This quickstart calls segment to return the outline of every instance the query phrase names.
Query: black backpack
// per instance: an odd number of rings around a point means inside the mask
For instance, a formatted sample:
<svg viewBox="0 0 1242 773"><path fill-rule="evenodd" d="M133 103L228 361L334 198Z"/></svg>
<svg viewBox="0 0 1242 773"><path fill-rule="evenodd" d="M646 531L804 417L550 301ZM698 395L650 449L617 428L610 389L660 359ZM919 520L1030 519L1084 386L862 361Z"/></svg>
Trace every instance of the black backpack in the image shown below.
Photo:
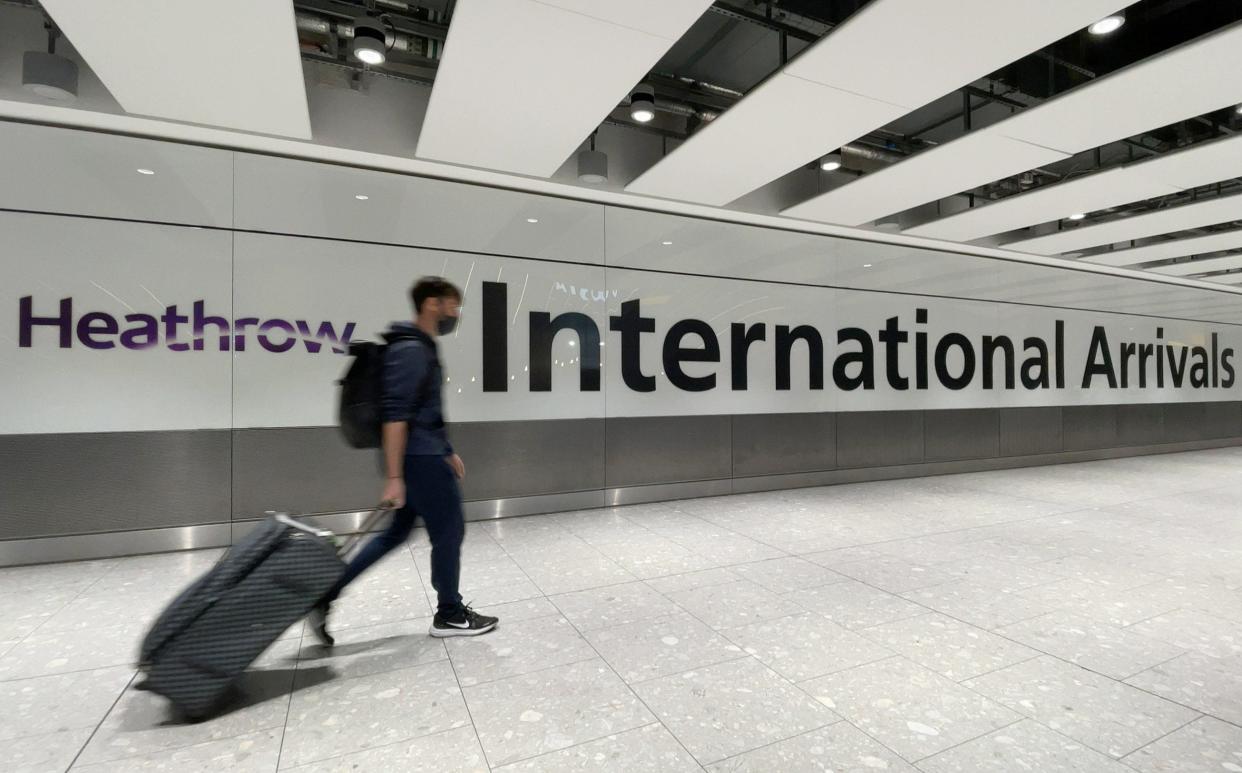
<svg viewBox="0 0 1242 773"><path fill-rule="evenodd" d="M384 359L389 345L402 340L416 340L416 335L389 334L385 335L386 343L377 343L368 341L350 342L348 354L354 358L345 375L338 383L340 387L339 398L338 423L345 440L351 447L361 449L382 447L382 411ZM420 386L417 397L421 397L426 389L432 369L428 368L428 376Z"/></svg>

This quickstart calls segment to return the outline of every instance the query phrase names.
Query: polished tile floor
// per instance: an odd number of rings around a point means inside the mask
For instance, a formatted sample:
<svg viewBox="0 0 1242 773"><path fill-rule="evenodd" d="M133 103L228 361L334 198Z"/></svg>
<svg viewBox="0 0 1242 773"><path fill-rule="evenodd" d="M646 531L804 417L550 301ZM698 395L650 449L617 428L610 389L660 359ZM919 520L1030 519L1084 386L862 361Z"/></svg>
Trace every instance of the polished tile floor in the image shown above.
<svg viewBox="0 0 1242 773"><path fill-rule="evenodd" d="M338 648L325 654L297 626L263 656L224 715L200 724L175 723L161 699L133 690L135 646L145 627L178 588L210 566L219 550L0 571L0 767L7 771L602 771L795 773L833 771L1039 771L1043 773L1240 773L1242 760L1242 448L1075 465L717 498L472 524L466 548L464 590L477 607L502 616L502 627L489 637L444 642L428 638L428 557L424 536L374 569L338 604Z"/></svg>

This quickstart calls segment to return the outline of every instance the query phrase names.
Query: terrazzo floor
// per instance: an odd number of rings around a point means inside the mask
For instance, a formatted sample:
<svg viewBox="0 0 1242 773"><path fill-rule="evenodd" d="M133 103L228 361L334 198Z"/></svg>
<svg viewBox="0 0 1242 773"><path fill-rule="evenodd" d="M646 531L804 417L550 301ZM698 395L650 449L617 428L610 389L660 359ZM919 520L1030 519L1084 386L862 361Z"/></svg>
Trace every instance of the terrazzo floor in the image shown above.
<svg viewBox="0 0 1242 773"><path fill-rule="evenodd" d="M161 698L133 690L135 646L151 619L185 583L209 568L220 550L0 570L0 769L7 771L506 771L908 772L1240 773L1242 765L1242 448L1073 465L717 498L470 524L465 554L464 591L476 607L503 618L492 636L444 641L430 639L426 535L382 563L337 604L338 647L326 654L297 625L259 660L225 713L200 725L174 722Z"/></svg>

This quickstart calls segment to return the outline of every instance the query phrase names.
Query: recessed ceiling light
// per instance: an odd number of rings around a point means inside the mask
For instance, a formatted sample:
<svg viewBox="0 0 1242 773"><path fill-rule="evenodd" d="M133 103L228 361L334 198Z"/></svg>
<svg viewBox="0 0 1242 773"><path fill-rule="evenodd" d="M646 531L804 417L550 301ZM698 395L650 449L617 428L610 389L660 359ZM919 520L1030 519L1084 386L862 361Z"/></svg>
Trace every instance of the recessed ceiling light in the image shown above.
<svg viewBox="0 0 1242 773"><path fill-rule="evenodd" d="M1104 18L1092 24L1088 29L1091 34L1099 36L1106 35L1114 32L1124 25L1125 21L1125 15L1123 10L1118 12Z"/></svg>
<svg viewBox="0 0 1242 773"><path fill-rule="evenodd" d="M840 153L831 153L826 155L821 159L820 164L821 170L829 172L837 170L842 167L842 158Z"/></svg>
<svg viewBox="0 0 1242 773"><path fill-rule="evenodd" d="M873 264L867 263L869 264L863 264L863 268L868 268L872 267Z"/></svg>
<svg viewBox="0 0 1242 773"><path fill-rule="evenodd" d="M674 242L670 241L666 240L667 241L662 241L662 245L665 246L672 246Z"/></svg>
<svg viewBox="0 0 1242 773"><path fill-rule="evenodd" d="M576 343L572 340L568 342L568 344L571 348L572 347L576 346Z"/></svg>
<svg viewBox="0 0 1242 773"><path fill-rule="evenodd" d="M533 218L528 218L527 217L526 222L533 224L538 222L540 221L536 218L531 217Z"/></svg>
<svg viewBox="0 0 1242 773"><path fill-rule="evenodd" d="M1079 212L1069 215L1068 218L1070 220L1077 221L1085 218L1085 213Z"/></svg>
<svg viewBox="0 0 1242 773"><path fill-rule="evenodd" d="M364 201L369 200L369 196L364 194L356 194L355 199L362 201Z"/></svg>
<svg viewBox="0 0 1242 773"><path fill-rule="evenodd" d="M1242 115L1242 102L1235 107L1235 112L1240 115Z"/></svg>
<svg viewBox="0 0 1242 773"><path fill-rule="evenodd" d="M136 170L139 174L146 175L154 175L155 173L153 170L144 168L139 168Z"/></svg>

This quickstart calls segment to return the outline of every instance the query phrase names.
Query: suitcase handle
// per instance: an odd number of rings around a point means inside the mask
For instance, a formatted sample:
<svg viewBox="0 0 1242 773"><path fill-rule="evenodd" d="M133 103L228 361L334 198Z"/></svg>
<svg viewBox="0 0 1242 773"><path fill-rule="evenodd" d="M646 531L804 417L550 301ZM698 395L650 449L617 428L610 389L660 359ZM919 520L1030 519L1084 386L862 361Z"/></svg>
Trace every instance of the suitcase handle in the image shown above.
<svg viewBox="0 0 1242 773"><path fill-rule="evenodd" d="M384 501L371 511L359 529L344 540L340 545L337 552L343 558L352 550L363 537L374 530L383 516L395 510L395 503L388 501Z"/></svg>

